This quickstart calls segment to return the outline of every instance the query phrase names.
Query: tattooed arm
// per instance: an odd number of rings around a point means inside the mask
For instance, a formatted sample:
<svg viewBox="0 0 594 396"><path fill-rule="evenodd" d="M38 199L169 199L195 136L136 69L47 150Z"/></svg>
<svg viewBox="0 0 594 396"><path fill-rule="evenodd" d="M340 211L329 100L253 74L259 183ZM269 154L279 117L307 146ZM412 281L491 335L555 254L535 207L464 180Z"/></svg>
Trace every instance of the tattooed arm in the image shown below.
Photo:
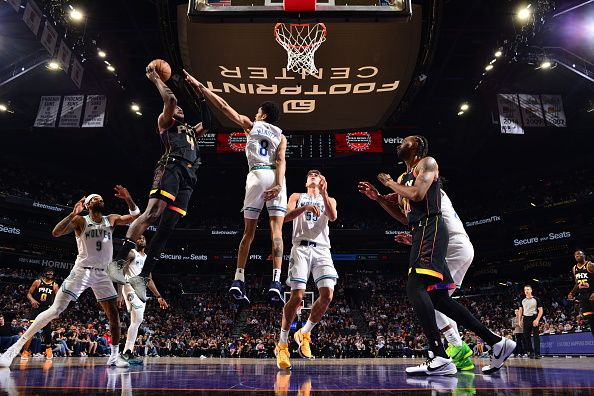
<svg viewBox="0 0 594 396"><path fill-rule="evenodd" d="M423 200L428 190L432 184L439 177L438 165L434 158L430 157L425 157L416 166L417 177L413 186L403 186L393 180L389 174L380 173L378 176L378 180L383 184L404 198L406 198L416 202Z"/></svg>

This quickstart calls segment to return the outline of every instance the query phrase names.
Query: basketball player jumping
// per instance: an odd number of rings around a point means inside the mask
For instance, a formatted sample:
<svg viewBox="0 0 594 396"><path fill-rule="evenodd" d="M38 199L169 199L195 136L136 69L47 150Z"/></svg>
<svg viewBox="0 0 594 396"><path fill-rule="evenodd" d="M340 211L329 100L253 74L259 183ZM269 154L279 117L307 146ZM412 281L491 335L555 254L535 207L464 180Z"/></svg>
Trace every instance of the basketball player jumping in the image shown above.
<svg viewBox="0 0 594 396"><path fill-rule="evenodd" d="M291 368L288 340L291 325L302 302L307 282L311 273L319 291L319 296L313 305L307 323L293 335L299 347L299 354L305 358L313 358L310 346L312 330L326 312L332 300L334 287L339 276L334 267L330 251L329 229L328 222L337 220L337 205L336 200L328 195L326 178L317 170L310 170L307 175L306 183L307 193L295 193L290 196L288 203L288 211L284 222L293 221L292 247L287 280L287 285L291 287L290 299L284 307L279 342L275 350L278 369L287 369Z"/></svg>
<svg viewBox="0 0 594 396"><path fill-rule="evenodd" d="M33 309L30 316L31 322L42 312L48 309L52 304L59 288L58 284L54 280L54 271L48 267L44 272L40 278L34 281L27 293L27 297L31 304ZM46 348L45 353L47 360L53 360L52 339L52 330L51 323L48 323L42 330L43 337ZM27 360L30 355L29 347L33 338L29 338L23 348L21 356L21 360Z"/></svg>
<svg viewBox="0 0 594 396"><path fill-rule="evenodd" d="M427 140L419 136L409 136L397 148L398 157L407 164L407 172L402 181L403 185L394 181L389 174L380 173L377 179L402 197L405 216L399 221L410 226L413 234L413 240L410 257L409 277L407 283L407 294L419 318L429 342L429 358L421 365L407 368L406 373L413 375L447 375L456 373L456 367L446 353L441 342L435 316L436 309L473 331L492 347L491 363L482 369L483 373L491 373L500 369L507 358L513 353L516 343L491 332L472 315L468 310L451 298L448 290L456 287L445 260L448 243L448 231L441 212L441 183L438 165L434 158L427 156ZM365 195L372 186L367 182L361 182L358 189Z"/></svg>
<svg viewBox="0 0 594 396"><path fill-rule="evenodd" d="M272 244L273 273L269 291L270 300L274 303L280 302L284 303L283 293L280 277L283 250L282 227L284 217L287 210L287 199L285 177L286 162L285 161L286 139L281 129L274 125L278 118L280 109L275 102L262 102L253 121L246 116L240 114L223 99L208 89L185 71L187 80L194 88L202 91L207 99L212 103L229 119L243 128L247 137L246 153L249 169L246 182L246 189L243 207L244 219L244 231L238 250L237 267L234 280L229 291L235 299L249 303L244 284L245 280L244 272L260 214L265 202L267 207L270 221Z"/></svg>
<svg viewBox="0 0 594 396"><path fill-rule="evenodd" d="M178 106L176 97L159 76L152 65L148 65L146 76L157 88L164 102L163 110L157 121L159 135L165 151L157 164L146 210L128 229L124 242L116 258L109 266L109 274L113 281L120 284L129 283L141 301L146 302L147 298L146 288L151 275L170 236L181 217L185 216L192 193L197 180L197 172L200 161L199 149L195 138L203 135L210 127L211 117L206 102L199 89L195 89L202 116L202 122L192 127L185 123L183 110ZM147 252L147 257L142 271L136 276L127 279L124 273L124 268L128 254L135 245L134 241L138 239L150 225L161 218Z"/></svg>
<svg viewBox="0 0 594 396"><path fill-rule="evenodd" d="M441 212L448 231L448 245L446 255L446 264L457 287L461 286L464 277L473 260L474 254L473 246L466 232L462 223L445 191L441 190ZM464 371L473 369L472 350L461 338L455 321L436 310L435 314L438 328L449 343L446 352L453 360L458 370ZM382 195L371 184L362 192L371 199L376 201L393 217L398 220L405 220L398 194L394 193ZM412 245L412 236L408 234L400 234L395 237L396 242ZM448 293L453 294L455 289L450 289ZM399 184L406 173L398 179Z"/></svg>
<svg viewBox="0 0 594 396"><path fill-rule="evenodd" d="M579 301L583 317L588 320L592 334L594 335L594 264L590 261L586 261L586 257L584 251L579 249L574 252L574 257L577 263L574 266L572 270L574 277L576 283L567 298L571 300L575 298Z"/></svg>
<svg viewBox="0 0 594 396"><path fill-rule="evenodd" d="M118 285L118 306L121 307L125 301L126 308L130 315L130 326L128 327L127 336L123 356L131 364L141 364L143 361L133 359L133 351L139 328L143 321L146 303L140 300L129 283L124 285ZM147 255L145 254L146 240L143 234L136 241L136 249L132 249L128 255L127 264L124 271L128 277L138 276L142 271ZM151 278L147 285L156 298L159 304L162 309L167 309L168 305L164 298L159 293Z"/></svg>
<svg viewBox="0 0 594 396"><path fill-rule="evenodd" d="M126 188L118 184L114 189L116 192L115 196L126 201L130 214L126 215L113 214L103 215L104 205L103 198L97 194L92 194L84 197L75 204L73 211L55 226L51 234L55 237L60 237L74 231L78 249L78 254L74 266L69 275L64 281L56 295L54 302L48 309L39 314L31 325L18 341L9 348L0 358L0 367L8 367L26 342L36 333L51 321L57 318L68 306L71 301L76 301L87 288L91 288L108 319L111 336L111 354L106 364L121 367L129 367L128 362L119 354L120 322L119 314L116 302L117 293L112 282L106 272L107 265L111 261L113 252L113 228L118 225L130 224L140 212ZM89 215L83 216L79 215L85 208L89 210Z"/></svg>

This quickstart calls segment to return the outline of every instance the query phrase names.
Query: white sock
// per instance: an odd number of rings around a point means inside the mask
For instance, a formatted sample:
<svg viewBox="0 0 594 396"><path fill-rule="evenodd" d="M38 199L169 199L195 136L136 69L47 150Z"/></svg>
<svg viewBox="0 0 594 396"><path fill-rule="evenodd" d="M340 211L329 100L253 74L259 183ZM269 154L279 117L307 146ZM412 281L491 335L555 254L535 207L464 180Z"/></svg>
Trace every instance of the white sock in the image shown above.
<svg viewBox="0 0 594 396"><path fill-rule="evenodd" d="M119 344L116 345L110 344L111 352L111 356L117 356L119 353Z"/></svg>
<svg viewBox="0 0 594 396"><path fill-rule="evenodd" d="M317 324L312 322L308 319L305 325L301 328L301 332L304 333L310 333Z"/></svg>
<svg viewBox="0 0 594 396"><path fill-rule="evenodd" d="M239 280L243 282L245 282L244 273L244 268L237 268L235 273L235 277L234 280Z"/></svg>
<svg viewBox="0 0 594 396"><path fill-rule="evenodd" d="M281 328L280 333L280 338L279 342L281 343L288 344L288 339L290 330L285 330Z"/></svg>
<svg viewBox="0 0 594 396"><path fill-rule="evenodd" d="M278 282L280 282L281 269L273 269L273 281Z"/></svg>
<svg viewBox="0 0 594 396"><path fill-rule="evenodd" d="M460 347L462 344L462 340L459 334L454 328L449 329L443 333L444 336L448 342L448 343L453 345L456 347Z"/></svg>

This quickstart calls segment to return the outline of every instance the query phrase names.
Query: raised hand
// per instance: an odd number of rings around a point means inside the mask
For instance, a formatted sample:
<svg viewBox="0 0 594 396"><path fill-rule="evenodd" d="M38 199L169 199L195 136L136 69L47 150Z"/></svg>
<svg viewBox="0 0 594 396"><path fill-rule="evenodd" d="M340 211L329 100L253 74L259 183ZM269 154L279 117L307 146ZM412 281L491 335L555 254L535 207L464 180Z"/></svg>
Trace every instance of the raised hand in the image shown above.
<svg viewBox="0 0 594 396"><path fill-rule="evenodd" d="M149 80L153 82L160 80L160 77L156 71L154 67L155 66L149 65L146 69L146 75Z"/></svg>
<svg viewBox="0 0 594 396"><path fill-rule="evenodd" d="M86 196L83 196L74 206L73 210L72 211L73 214L76 215L80 214L85 208L84 203Z"/></svg>
<svg viewBox="0 0 594 396"><path fill-rule="evenodd" d="M378 181L380 181L385 187L389 182L393 181L392 177L388 174L384 173L380 173L377 177Z"/></svg>
<svg viewBox="0 0 594 396"><path fill-rule="evenodd" d="M327 183L326 179L323 175L319 175L320 179L319 188L320 192L323 194L327 193Z"/></svg>
<svg viewBox="0 0 594 396"><path fill-rule="evenodd" d="M115 193L114 196L121 199L126 200L130 199L131 197L127 189L121 185L116 185L114 188Z"/></svg>
<svg viewBox="0 0 594 396"><path fill-rule="evenodd" d="M412 235L407 233L402 233L404 234L399 234L394 237L395 242L407 245L412 245Z"/></svg>
<svg viewBox="0 0 594 396"><path fill-rule="evenodd" d="M379 196L379 193L377 189L370 183L366 181L363 181L358 183L358 188L359 192L363 194L369 198L373 200L377 200Z"/></svg>

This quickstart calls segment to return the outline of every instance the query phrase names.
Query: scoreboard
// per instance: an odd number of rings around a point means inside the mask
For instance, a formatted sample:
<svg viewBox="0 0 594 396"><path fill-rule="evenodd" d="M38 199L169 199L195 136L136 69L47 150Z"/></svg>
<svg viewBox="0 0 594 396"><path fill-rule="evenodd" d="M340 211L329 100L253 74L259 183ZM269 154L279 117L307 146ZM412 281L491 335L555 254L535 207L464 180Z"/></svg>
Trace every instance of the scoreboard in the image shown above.
<svg viewBox="0 0 594 396"><path fill-rule="evenodd" d="M396 138L384 138L381 131L355 131L353 132L344 132L330 133L326 132L308 133L284 133L287 139L286 158L291 159L326 159L348 155L374 153L393 152L393 142ZM203 153L229 154L243 154L246 146L246 134L242 131L226 133L226 132L209 133L197 140Z"/></svg>

